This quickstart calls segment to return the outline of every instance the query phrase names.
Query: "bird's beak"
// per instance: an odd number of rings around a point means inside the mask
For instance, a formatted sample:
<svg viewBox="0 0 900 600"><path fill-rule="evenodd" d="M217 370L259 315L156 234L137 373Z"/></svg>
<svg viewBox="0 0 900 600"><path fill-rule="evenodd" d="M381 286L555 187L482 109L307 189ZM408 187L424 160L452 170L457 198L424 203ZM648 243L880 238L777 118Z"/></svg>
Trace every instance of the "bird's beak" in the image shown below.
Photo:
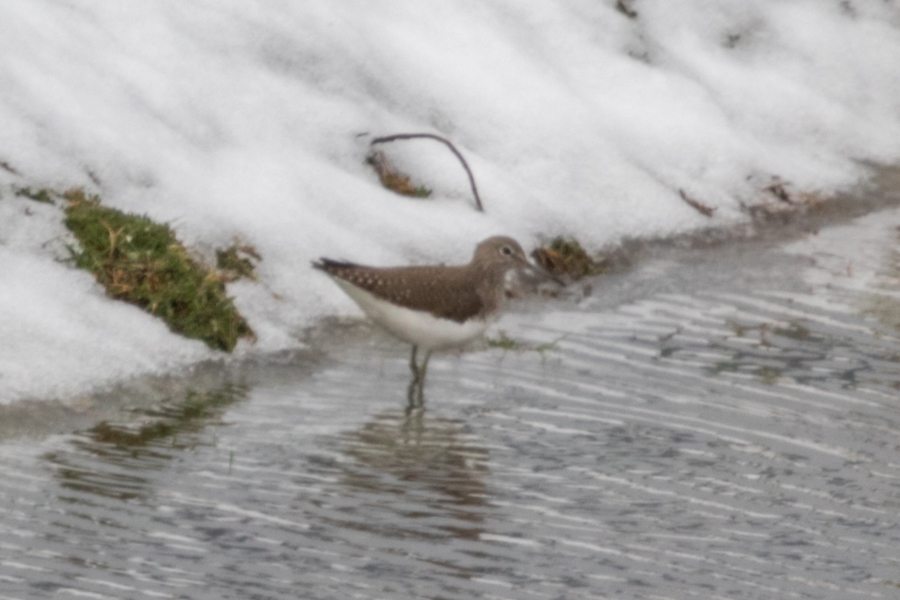
<svg viewBox="0 0 900 600"><path fill-rule="evenodd" d="M534 282L534 285L538 286L550 282L562 287L566 286L565 282L559 278L553 275L544 269L528 261L525 266L521 269L523 275L526 279Z"/></svg>

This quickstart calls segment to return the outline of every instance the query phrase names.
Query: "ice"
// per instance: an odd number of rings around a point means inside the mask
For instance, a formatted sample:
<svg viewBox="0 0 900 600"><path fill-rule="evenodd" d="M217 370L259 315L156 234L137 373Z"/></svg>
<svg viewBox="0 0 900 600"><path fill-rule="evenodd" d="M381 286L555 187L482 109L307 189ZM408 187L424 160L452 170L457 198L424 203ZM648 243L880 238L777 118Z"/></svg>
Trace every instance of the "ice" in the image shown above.
<svg viewBox="0 0 900 600"><path fill-rule="evenodd" d="M181 339L137 309L107 300L89 276L65 265L61 210L14 196L18 186L85 187L111 206L173 224L181 240L205 255L236 240L255 246L263 258L257 283L239 283L229 290L259 336L255 345L241 344L239 355L296 347L302 330L322 315L359 313L334 284L308 266L321 255L375 264L466 262L477 241L496 233L514 235L527 247L556 234L573 234L592 249L628 237L670 235L711 224L679 198L679 189L716 210L715 224L743 219L739 203L757 200L761 188L775 176L799 189L827 192L852 185L864 175L859 161L897 161L900 143L900 9L882 0L809 1L643 0L623 3L638 15L628 18L612 0L558 0L536 3L392 0L383 2L250 0L89 1L5 0L0 6L0 348L0 404L24 398L63 398L134 375L172 369L213 355L196 342ZM435 191L429 200L405 199L383 189L364 160L372 137L403 132L432 132L452 140L471 164L487 211L476 213L464 171L441 145L423 140L382 145L396 166Z"/></svg>

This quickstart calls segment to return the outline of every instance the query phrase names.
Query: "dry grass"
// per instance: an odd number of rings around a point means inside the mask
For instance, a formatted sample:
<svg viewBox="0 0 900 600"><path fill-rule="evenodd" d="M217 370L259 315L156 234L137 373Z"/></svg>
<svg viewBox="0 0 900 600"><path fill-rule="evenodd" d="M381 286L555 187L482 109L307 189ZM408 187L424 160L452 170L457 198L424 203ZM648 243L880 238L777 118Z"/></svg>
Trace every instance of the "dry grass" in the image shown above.
<svg viewBox="0 0 900 600"><path fill-rule="evenodd" d="M607 261L603 259L595 259L589 256L577 240L569 238L557 237L549 245L538 248L532 254L533 258L546 270L553 275L567 275L575 280L588 276L601 274L607 270Z"/></svg>
<svg viewBox="0 0 900 600"><path fill-rule="evenodd" d="M367 158L367 162L371 165L376 172L383 186L388 189L402 195L417 197L427 197L431 194L431 190L423 186L417 186L413 184L409 177L398 171L383 152L377 151L373 151Z"/></svg>

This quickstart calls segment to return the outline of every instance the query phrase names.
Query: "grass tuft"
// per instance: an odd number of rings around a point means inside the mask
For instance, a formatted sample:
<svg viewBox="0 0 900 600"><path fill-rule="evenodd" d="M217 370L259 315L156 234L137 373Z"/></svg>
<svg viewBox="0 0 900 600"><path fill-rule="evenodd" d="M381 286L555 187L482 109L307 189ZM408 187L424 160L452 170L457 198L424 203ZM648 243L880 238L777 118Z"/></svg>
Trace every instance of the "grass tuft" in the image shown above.
<svg viewBox="0 0 900 600"><path fill-rule="evenodd" d="M71 249L76 266L91 271L110 297L134 304L166 321L172 331L203 341L216 350L232 351L240 338L253 338L253 331L234 306L225 289L225 278L219 271L207 269L193 260L168 225L155 223L147 217L124 213L101 205L99 197L86 195L83 190L73 189L64 193L63 197L67 202L65 223L80 242L81 250Z"/></svg>

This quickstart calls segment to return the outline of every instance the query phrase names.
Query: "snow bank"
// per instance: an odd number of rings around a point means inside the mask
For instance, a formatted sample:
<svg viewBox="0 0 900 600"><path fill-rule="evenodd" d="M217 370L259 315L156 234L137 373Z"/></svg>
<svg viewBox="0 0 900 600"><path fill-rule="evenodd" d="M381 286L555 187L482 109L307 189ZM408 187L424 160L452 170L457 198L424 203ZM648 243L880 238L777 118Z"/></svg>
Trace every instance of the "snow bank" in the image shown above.
<svg viewBox="0 0 900 600"><path fill-rule="evenodd" d="M265 352L298 345L297 334L317 316L355 310L334 284L309 268L309 260L323 255L379 264L467 261L476 242L495 233L511 234L532 247L542 235L570 234L595 247L628 236L667 235L707 225L708 220L678 198L679 189L717 210L717 223L740 219L739 202L753 200L774 175L801 189L834 190L862 177L857 160L897 161L900 143L900 8L880 0L759 0L754 2L639 0L624 3L638 14L631 19L610 0L558 0L539 3L391 0L374 4L343 0L288 2L281 0L75 0L5 0L0 7L0 344L0 403L27 397L63 397L134 374L162 371L212 355L196 342L179 339L138 309L109 302L88 276L58 263L64 238L60 211L13 195L15 186L86 187L109 205L173 224L184 242L204 252L239 239L261 252L260 281L231 288L260 341L240 352ZM364 159L371 136L417 131L438 133L451 139L470 161L488 212L473 212L466 175L443 146L427 141L396 143L384 148L398 167L435 191L428 201L399 197L383 189Z"/></svg>

